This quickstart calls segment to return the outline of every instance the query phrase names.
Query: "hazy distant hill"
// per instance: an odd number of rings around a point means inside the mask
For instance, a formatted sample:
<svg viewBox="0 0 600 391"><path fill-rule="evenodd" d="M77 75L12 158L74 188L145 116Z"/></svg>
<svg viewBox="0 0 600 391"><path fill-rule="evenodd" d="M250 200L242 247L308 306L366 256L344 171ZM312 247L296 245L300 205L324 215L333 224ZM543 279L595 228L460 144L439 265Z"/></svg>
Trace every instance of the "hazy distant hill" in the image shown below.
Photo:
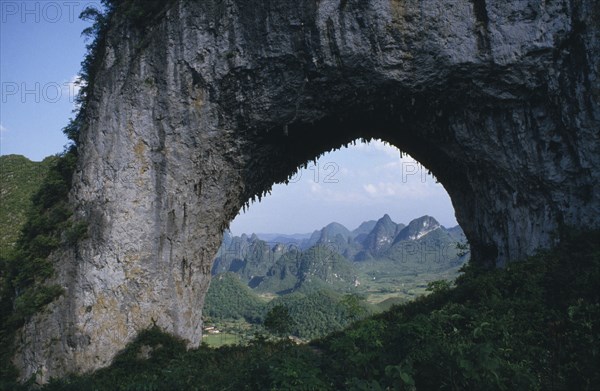
<svg viewBox="0 0 600 391"><path fill-rule="evenodd" d="M228 272L236 273L251 288L261 292L285 294L313 287L343 291L349 291L361 284L361 279L382 275L405 275L428 272L438 273L459 266L467 260L460 256L455 243L466 241L459 226L448 229L440 225L433 217L425 216L413 220L407 225L396 223L387 214L378 220L366 221L353 231L335 222L313 232L308 239L292 238L272 233L270 238L284 237L282 242L269 242L259 239L258 235L234 237L227 233L214 263L213 274Z"/></svg>
<svg viewBox="0 0 600 391"><path fill-rule="evenodd" d="M429 216L424 216L410 222L409 225L400 230L394 240L394 244L398 242L405 241L412 241L417 240L421 238L431 232L437 229L441 229L441 225L433 218Z"/></svg>
<svg viewBox="0 0 600 391"><path fill-rule="evenodd" d="M402 224L397 224L391 220L389 215L385 214L382 218L378 220L371 231L362 242L364 251L368 251L373 256L380 255L390 247L394 241L399 230L400 230L405 226Z"/></svg>
<svg viewBox="0 0 600 391"><path fill-rule="evenodd" d="M249 283L255 276L265 276L277 258L278 258L286 252L274 249L266 242L260 239L255 235L248 236L244 234L240 237L232 237L226 234L226 239L221 247L213 265L212 274L218 274L226 272L233 272L239 275L245 283Z"/></svg>
<svg viewBox="0 0 600 391"><path fill-rule="evenodd" d="M310 233L298 234L281 234L277 233L273 234L263 233L259 233L255 235L257 235L260 239L269 243L299 243L310 238L311 234Z"/></svg>
<svg viewBox="0 0 600 391"><path fill-rule="evenodd" d="M326 246L318 245L304 251L293 249L279 258L263 278L253 280L250 286L259 291L284 294L303 289L313 289L325 287L329 289L346 290L353 287L357 278L350 261Z"/></svg>
<svg viewBox="0 0 600 391"><path fill-rule="evenodd" d="M369 220L371 221L366 221L360 224L359 227L352 231L354 238L360 241L359 236L362 235L368 235L375 227L378 221L374 220Z"/></svg>

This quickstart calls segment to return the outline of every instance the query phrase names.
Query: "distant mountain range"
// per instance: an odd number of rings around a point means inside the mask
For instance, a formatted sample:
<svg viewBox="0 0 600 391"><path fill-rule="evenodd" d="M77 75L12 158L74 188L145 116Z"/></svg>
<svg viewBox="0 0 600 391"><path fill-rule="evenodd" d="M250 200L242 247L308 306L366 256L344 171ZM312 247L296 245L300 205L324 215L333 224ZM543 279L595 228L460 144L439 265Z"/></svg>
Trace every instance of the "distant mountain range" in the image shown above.
<svg viewBox="0 0 600 391"><path fill-rule="evenodd" d="M388 214L379 219L364 222L352 231L341 224L334 222L310 234L285 235L281 234L269 234L233 236L227 231L212 268L213 275L228 272L236 273L250 288L260 291L283 294L311 287L326 287L338 290L351 290L361 284L367 270L372 274L380 269L392 270L396 273L407 274L428 271L439 272L464 263L467 259L457 251L456 243L467 241L459 226L446 229L431 216L423 216L413 220L407 225L393 222Z"/></svg>

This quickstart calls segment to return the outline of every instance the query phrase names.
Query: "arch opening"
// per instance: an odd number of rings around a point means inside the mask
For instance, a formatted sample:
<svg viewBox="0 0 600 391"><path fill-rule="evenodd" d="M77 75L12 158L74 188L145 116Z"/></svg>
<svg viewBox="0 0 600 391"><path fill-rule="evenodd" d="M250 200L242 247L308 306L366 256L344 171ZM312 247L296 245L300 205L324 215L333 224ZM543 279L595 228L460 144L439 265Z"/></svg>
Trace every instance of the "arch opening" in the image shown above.
<svg viewBox="0 0 600 391"><path fill-rule="evenodd" d="M360 317L386 309L393 304L405 302L427 293L428 283L442 279L450 283L458 276L460 267L468 261L468 253L456 246L467 241L456 222L449 196L427 169L407 154L402 153L395 147L378 139L369 141L358 139L348 145L327 153L304 165L284 184L275 185L270 194L242 209L225 234L212 266L212 283L207 293L204 311L204 340L210 344L238 343L251 339L255 332L264 330L261 326L269 310L276 306L283 306L291 312L289 335L305 339L320 337Z"/></svg>
<svg viewBox="0 0 600 391"><path fill-rule="evenodd" d="M269 194L275 183L289 183L300 168L313 164L324 154L363 141L378 140L398 149L399 156L411 156L420 167L419 172L425 172L442 184L452 201L458 223L465 228L465 232L477 261L487 266L502 265L512 245L504 241L500 249L497 242L503 242L486 231L481 210L475 209L477 194L488 190L474 188L473 180L489 182L491 187L505 187L507 183L497 180L494 174L485 171L492 168L493 162L484 162L469 158L465 149L461 147L455 135L448 134L447 127L452 104L442 110L431 104L434 98L428 94L416 94L410 99L404 98L410 107L398 108L393 103L399 94L382 87L383 93L375 99L368 94L367 102L360 100L333 115L327 115L319 120L304 121L298 111L293 115L294 121L282 126L269 126L268 132L249 135L247 155L240 168L243 185L236 202L242 211L255 201ZM227 220L232 221L238 213L238 208L227 208ZM510 189L500 189L505 194ZM335 106L332 111L340 108Z"/></svg>
<svg viewBox="0 0 600 391"><path fill-rule="evenodd" d="M299 166L283 183L278 183L258 197L248 200L233 220L230 229L234 234L269 232L289 233L287 220L296 228L296 232L311 231L319 225L326 225L327 220L346 219L343 223L350 226L359 224L373 215L389 213L396 214L403 220L411 219L411 210L418 210L437 217L449 226L457 225L452 204L443 186L428 169L416 160L396 147L379 139L357 139L321 154ZM301 218L307 219L302 213L313 213L320 204L324 203L328 209L334 207L336 202L342 205L332 213L323 215L323 208L317 210L317 216L311 215L312 223L301 223ZM263 221L258 226L254 217L262 217ZM270 207L277 209L267 216ZM271 224L266 224L270 219L277 219Z"/></svg>

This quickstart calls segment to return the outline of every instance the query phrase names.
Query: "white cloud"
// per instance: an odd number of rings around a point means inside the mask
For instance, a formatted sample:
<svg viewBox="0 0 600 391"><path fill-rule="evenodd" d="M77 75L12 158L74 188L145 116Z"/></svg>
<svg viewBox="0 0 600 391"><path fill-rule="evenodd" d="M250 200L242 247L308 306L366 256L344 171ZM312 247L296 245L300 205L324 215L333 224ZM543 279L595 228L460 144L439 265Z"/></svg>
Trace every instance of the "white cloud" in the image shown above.
<svg viewBox="0 0 600 391"><path fill-rule="evenodd" d="M430 191L424 186L417 183L386 182L379 182L377 183L370 183L363 185L363 190L372 198L381 199L379 198L397 197L399 200L404 199L422 199L431 196L434 192Z"/></svg>
<svg viewBox="0 0 600 391"><path fill-rule="evenodd" d="M310 185L310 192L313 194L320 194L322 191L322 187L321 185L317 183L311 182Z"/></svg>
<svg viewBox="0 0 600 391"><path fill-rule="evenodd" d="M8 131L8 129L0 123L0 141L4 141L4 136Z"/></svg>
<svg viewBox="0 0 600 391"><path fill-rule="evenodd" d="M349 190L338 187L334 184L326 183L322 184L312 182L309 186L310 194L314 200L318 200L322 202L347 203L351 204L364 203L369 201L362 192L354 190Z"/></svg>
<svg viewBox="0 0 600 391"><path fill-rule="evenodd" d="M347 177L356 175L355 174L354 171L349 169L346 167L341 167L339 172L342 176L343 175Z"/></svg>
<svg viewBox="0 0 600 391"><path fill-rule="evenodd" d="M372 196L378 195L377 194L377 189L375 185L371 184L367 184L363 186L363 187L366 192Z"/></svg>
<svg viewBox="0 0 600 391"><path fill-rule="evenodd" d="M86 82L78 75L74 75L71 79L63 84L63 92L68 98L69 102L75 102L76 99L82 87L86 86Z"/></svg>
<svg viewBox="0 0 600 391"><path fill-rule="evenodd" d="M382 165L376 166L375 169L392 170L400 170L403 166L405 167L411 165L422 167L420 163L408 155L400 157L396 156L394 157L398 158Z"/></svg>

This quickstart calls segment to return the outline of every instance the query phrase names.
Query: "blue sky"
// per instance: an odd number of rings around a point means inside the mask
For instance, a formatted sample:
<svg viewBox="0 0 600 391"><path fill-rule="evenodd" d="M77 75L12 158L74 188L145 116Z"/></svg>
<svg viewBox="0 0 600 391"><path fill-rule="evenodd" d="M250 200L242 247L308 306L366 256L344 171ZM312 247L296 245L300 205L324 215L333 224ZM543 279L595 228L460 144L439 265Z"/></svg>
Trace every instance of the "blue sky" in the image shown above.
<svg viewBox="0 0 600 391"><path fill-rule="evenodd" d="M85 53L85 43L81 33L90 24L79 20L78 15L88 5L99 5L100 1L14 1L0 0L0 84L1 90L0 105L0 154L20 154L37 161L47 156L61 152L67 141L61 131L72 115L76 90L73 82Z"/></svg>
<svg viewBox="0 0 600 391"><path fill-rule="evenodd" d="M270 196L263 198L262 202L251 204L247 212L239 215L232 223L230 228L233 234L250 233L306 233L323 227L334 220L353 230L363 221L376 220L387 213L395 222L407 224L411 220L427 214L434 217L443 225L450 227L457 224L449 197L442 185L436 182L419 163L408 157L400 158L399 149L375 139L368 144L362 143L325 154L316 163L311 163L294 177L294 182L287 185L275 185Z"/></svg>
<svg viewBox="0 0 600 391"><path fill-rule="evenodd" d="M369 145L360 144L324 155L316 164L312 163L298 174L295 181L287 186L275 184L272 195L255 204L233 221L231 227L234 234L257 232L301 233L310 232L334 220L352 229L363 221L380 218L387 212L395 222L407 223L412 219L427 214L436 217L444 226L456 225L453 209L446 191L415 162L410 159L401 160L397 149L376 140ZM99 5L99 1L12 1L0 0L0 82L2 95L0 99L0 154L20 154L37 161L62 151L67 141L61 131L73 114L76 91L75 80L85 53L85 42L80 33L90 24L77 19L79 14L88 5Z"/></svg>

